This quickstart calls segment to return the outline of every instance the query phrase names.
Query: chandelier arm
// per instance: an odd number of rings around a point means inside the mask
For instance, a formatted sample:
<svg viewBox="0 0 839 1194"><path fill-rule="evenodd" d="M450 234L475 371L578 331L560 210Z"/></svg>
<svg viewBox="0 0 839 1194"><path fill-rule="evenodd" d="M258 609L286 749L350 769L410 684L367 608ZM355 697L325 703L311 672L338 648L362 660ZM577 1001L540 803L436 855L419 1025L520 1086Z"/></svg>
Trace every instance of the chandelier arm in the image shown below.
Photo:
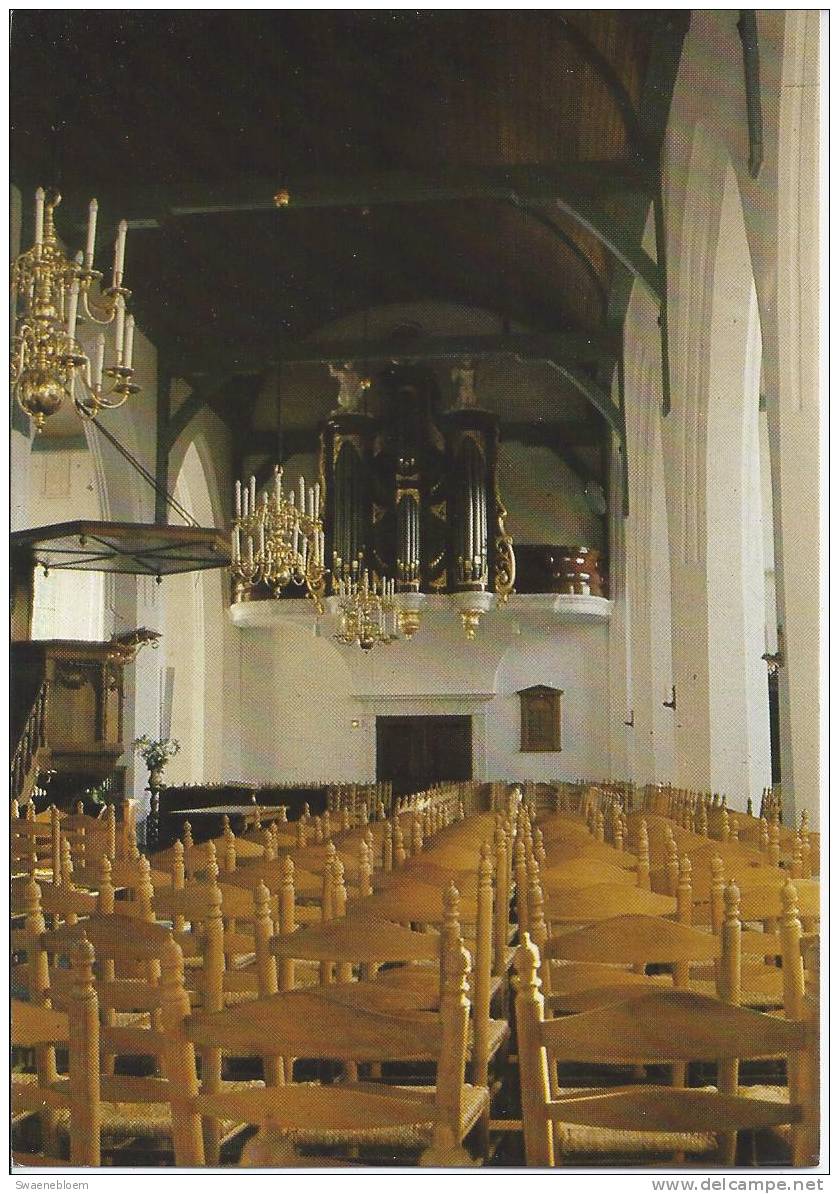
<svg viewBox="0 0 839 1194"><path fill-rule="evenodd" d="M99 326L108 326L113 323L120 297L126 302L132 291L120 287L110 288L101 295L101 302L91 299L90 288L90 274L74 274L82 279L82 286L81 293L84 312L91 321Z"/></svg>

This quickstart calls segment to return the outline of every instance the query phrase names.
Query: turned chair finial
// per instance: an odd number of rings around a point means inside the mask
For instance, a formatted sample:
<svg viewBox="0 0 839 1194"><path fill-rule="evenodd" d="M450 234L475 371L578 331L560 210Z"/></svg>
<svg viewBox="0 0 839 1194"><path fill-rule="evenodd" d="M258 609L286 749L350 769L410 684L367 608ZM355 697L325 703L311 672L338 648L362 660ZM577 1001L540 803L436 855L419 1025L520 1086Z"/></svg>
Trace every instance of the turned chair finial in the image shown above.
<svg viewBox="0 0 839 1194"><path fill-rule="evenodd" d="M740 914L740 891L735 882L731 881L724 886L723 897L725 917L726 921L739 920Z"/></svg>
<svg viewBox="0 0 839 1194"><path fill-rule="evenodd" d="M539 976L540 958L539 952L528 931L523 931L521 943L514 956L514 966L516 973L516 983L520 997L534 999L538 996L541 985L541 980Z"/></svg>

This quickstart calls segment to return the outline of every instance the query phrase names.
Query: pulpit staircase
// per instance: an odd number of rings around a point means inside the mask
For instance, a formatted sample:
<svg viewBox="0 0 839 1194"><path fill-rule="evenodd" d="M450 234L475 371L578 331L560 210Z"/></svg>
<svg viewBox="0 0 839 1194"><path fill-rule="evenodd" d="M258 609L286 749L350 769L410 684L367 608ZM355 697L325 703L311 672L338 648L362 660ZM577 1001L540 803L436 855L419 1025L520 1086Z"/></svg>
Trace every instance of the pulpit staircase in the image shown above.
<svg viewBox="0 0 839 1194"><path fill-rule="evenodd" d="M24 722L13 750L10 766L10 797L20 805L28 803L37 784L39 774L49 768L51 753L48 747L46 729L49 682L45 679L39 687L34 701Z"/></svg>

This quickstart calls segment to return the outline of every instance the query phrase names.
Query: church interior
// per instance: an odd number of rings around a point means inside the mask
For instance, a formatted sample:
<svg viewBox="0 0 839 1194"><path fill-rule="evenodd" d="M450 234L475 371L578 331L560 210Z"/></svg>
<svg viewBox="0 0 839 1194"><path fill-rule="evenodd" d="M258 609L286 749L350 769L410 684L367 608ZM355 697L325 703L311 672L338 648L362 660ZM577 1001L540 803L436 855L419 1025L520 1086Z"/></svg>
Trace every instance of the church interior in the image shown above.
<svg viewBox="0 0 839 1194"><path fill-rule="evenodd" d="M317 1168L816 1169L822 1156L819 1127L820 757L821 187L824 14L814 10L24 10L11 13L11 72L11 1123L13 1168Z"/></svg>

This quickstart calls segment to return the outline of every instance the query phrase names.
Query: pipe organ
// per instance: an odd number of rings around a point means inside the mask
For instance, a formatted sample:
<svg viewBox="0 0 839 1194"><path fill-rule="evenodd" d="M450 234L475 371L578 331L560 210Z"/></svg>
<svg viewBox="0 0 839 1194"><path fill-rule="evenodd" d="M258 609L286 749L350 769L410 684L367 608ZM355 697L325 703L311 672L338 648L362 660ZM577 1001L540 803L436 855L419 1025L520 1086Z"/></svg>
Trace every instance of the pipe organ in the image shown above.
<svg viewBox="0 0 839 1194"><path fill-rule="evenodd" d="M496 417L474 404L472 369L454 371L458 386L456 406L445 409L433 370L420 366L394 366L375 379L369 396L370 414L343 404L328 418L321 435L321 470L327 496L325 512L326 558L332 570L332 590L338 578L366 568L394 580L397 592L447 593L483 591L510 592L514 577L512 546L504 528L505 512L498 493L496 478L498 433Z"/></svg>

